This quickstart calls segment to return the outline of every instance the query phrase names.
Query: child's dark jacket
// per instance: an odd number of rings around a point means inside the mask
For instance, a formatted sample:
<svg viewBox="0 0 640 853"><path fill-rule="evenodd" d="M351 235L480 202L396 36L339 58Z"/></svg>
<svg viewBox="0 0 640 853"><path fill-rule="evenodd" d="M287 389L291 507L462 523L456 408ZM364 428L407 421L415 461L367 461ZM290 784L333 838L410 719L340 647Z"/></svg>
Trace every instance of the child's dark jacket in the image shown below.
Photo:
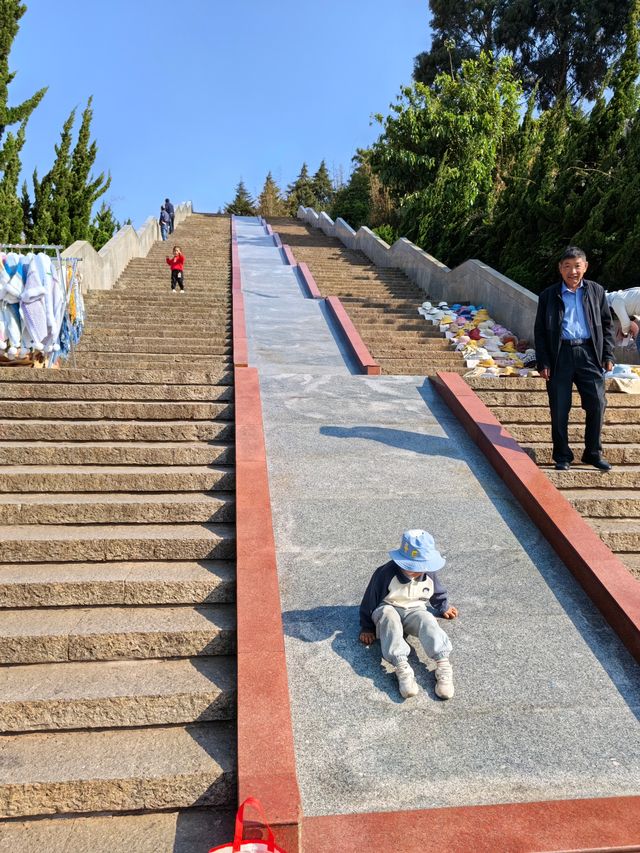
<svg viewBox="0 0 640 853"><path fill-rule="evenodd" d="M375 626L371 617L374 610L381 605L393 587L397 587L397 583L408 584L412 582L394 561L391 560L375 570L366 589L360 608L360 623L362 631L375 632ZM437 616L441 616L449 608L447 591L439 578L440 572L424 573L420 579L425 585L422 590L423 596L416 600L416 605L421 607L423 601L426 608L427 599L434 609Z"/></svg>

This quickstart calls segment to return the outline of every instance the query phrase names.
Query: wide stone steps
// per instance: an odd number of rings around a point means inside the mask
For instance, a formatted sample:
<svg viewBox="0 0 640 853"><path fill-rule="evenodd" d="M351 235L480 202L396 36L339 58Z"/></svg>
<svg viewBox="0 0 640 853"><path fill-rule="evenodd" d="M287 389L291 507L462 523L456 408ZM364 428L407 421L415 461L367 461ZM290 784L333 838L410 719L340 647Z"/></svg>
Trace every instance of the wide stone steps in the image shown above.
<svg viewBox="0 0 640 853"><path fill-rule="evenodd" d="M0 480L0 492L22 493L37 492L65 493L72 492L181 492L222 490L229 491L235 487L235 476L232 469L212 466L94 466L8 466L4 468Z"/></svg>
<svg viewBox="0 0 640 853"><path fill-rule="evenodd" d="M0 768L0 817L53 814L60 812L84 813L153 810L198 806L218 806L233 801L236 782L233 730L228 723L211 722L183 727L143 728L99 731L42 733L9 735L4 738Z"/></svg>
<svg viewBox="0 0 640 853"><path fill-rule="evenodd" d="M233 719L235 715L235 664L232 657L219 656L207 658L189 658L159 661L154 659L105 662L73 662L42 665L17 665L0 669L0 727L3 732L17 732L103 728L126 728Z"/></svg>
<svg viewBox="0 0 640 853"><path fill-rule="evenodd" d="M235 615L230 605L131 607L43 608L0 611L0 664L27 664L72 661L102 661L128 659L172 658L231 654L235 645Z"/></svg>
<svg viewBox="0 0 640 853"><path fill-rule="evenodd" d="M640 465L640 445L634 444L614 443L606 447L606 457L609 462L614 465ZM523 446L538 464L549 465L552 463L552 445L549 441L548 443L528 443ZM580 458L581 452L579 449L576 458L576 464L580 464ZM582 437L574 443L578 449L581 445Z"/></svg>
<svg viewBox="0 0 640 853"><path fill-rule="evenodd" d="M113 384L79 384L74 386L50 383L9 383L0 381L0 400L66 400L105 401L109 400L130 401L184 402L188 401L209 402L233 402L233 388L228 386L215 385Z"/></svg>
<svg viewBox="0 0 640 853"><path fill-rule="evenodd" d="M222 524L168 524L52 525L26 525L0 526L0 562L59 562L71 560L85 561L171 559L176 560L229 559L235 556L234 526Z"/></svg>
<svg viewBox="0 0 640 853"><path fill-rule="evenodd" d="M582 515L592 518L615 518L619 519L632 518L640 518L640 492L630 489L608 489L604 490L596 489L564 489L563 494Z"/></svg>
<svg viewBox="0 0 640 853"><path fill-rule="evenodd" d="M233 449L227 445L201 442L196 443L178 442L111 442L91 443L19 441L0 442L0 465L112 465L201 465L209 464L228 465L233 463L234 456Z"/></svg>
<svg viewBox="0 0 640 853"><path fill-rule="evenodd" d="M117 359L119 352L130 354L137 353L144 353L151 357L154 353L165 353L172 356L177 353L201 354L208 356L224 355L231 352L231 343L223 339L216 343L207 342L207 339L190 339L186 341L180 338L172 339L147 339L130 336L113 341L107 338L96 337L83 340L77 350L78 353L90 351L94 353L104 352L111 353L115 351Z"/></svg>
<svg viewBox="0 0 640 853"><path fill-rule="evenodd" d="M213 364L231 366L231 356L211 356L200 354L153 354L149 356L133 353L117 353L117 355L100 352L81 351L77 356L77 364L90 363L95 367L103 369L115 368L119 370L123 368L153 371L157 369L166 369L172 367L177 370L188 370L197 367L205 369Z"/></svg>
<svg viewBox="0 0 640 853"><path fill-rule="evenodd" d="M550 424L549 411L548 407L525 406L490 406L494 414L507 428L511 423L528 424L545 423ZM606 422L609 426L617 424L636 424L640 416L640 412L636 406L627 406L622 400L622 405L608 407L606 413ZM580 409L574 407L570 414L569 423L585 423L585 413Z"/></svg>
<svg viewBox="0 0 640 853"><path fill-rule="evenodd" d="M52 401L21 401L9 400L2 403L1 413L3 420L33 418L37 419L76 420L82 419L133 420L177 420L193 418L199 420L211 419L228 420L233 419L233 404L229 402L173 402L87 401L70 400Z"/></svg>
<svg viewBox="0 0 640 853"><path fill-rule="evenodd" d="M73 524L159 524L168 520L175 524L220 523L233 523L235 519L235 501L233 493L219 491L211 493L173 492L166 494L92 493L22 494L0 493L0 525Z"/></svg>
<svg viewBox="0 0 640 853"><path fill-rule="evenodd" d="M550 424L534 425L509 424L509 431L516 440L523 444L533 445L550 443ZM636 425L621 424L613 425L605 425L602 430L602 439L608 450L610 445L621 443L626 444L640 443L640 423ZM579 446L584 437L584 426L570 425L568 431L570 443Z"/></svg>
<svg viewBox="0 0 640 853"><path fill-rule="evenodd" d="M161 421L109 420L87 420L82 421L72 420L64 420L64 436L70 441L137 441L234 441L234 424L228 421L166 419ZM60 436L60 422L51 420L0 420L0 440L29 440L43 442L56 441Z"/></svg>
<svg viewBox="0 0 640 853"><path fill-rule="evenodd" d="M194 605L232 603L235 598L235 573L232 561L210 560L188 561L166 560L162 561L120 561L0 564L0 608L68 607L81 606L181 605L186 604Z"/></svg>
<svg viewBox="0 0 640 853"><path fill-rule="evenodd" d="M124 384L139 385L157 384L166 385L233 385L233 370L214 364L210 368L176 372L170 369L159 368L153 371L122 369L113 368L108 370L90 367L78 368L66 367L60 370L36 370L16 367L9 369L0 370L0 387L6 383L32 383L44 386L52 384L79 385L104 383L114 385Z"/></svg>

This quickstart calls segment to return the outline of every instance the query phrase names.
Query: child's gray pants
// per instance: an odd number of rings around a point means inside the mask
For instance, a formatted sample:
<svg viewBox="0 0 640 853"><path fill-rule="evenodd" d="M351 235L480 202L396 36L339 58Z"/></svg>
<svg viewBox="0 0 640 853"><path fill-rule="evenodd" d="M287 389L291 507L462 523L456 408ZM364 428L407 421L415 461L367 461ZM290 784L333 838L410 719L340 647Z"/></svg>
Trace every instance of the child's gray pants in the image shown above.
<svg viewBox="0 0 640 853"><path fill-rule="evenodd" d="M404 638L405 634L418 637L427 655L435 661L449 657L452 647L449 637L432 614L425 609L420 608L408 609L397 608L391 605L382 604L372 612L372 619L376 627L376 634L380 640L383 657L395 666L407 659L411 648Z"/></svg>

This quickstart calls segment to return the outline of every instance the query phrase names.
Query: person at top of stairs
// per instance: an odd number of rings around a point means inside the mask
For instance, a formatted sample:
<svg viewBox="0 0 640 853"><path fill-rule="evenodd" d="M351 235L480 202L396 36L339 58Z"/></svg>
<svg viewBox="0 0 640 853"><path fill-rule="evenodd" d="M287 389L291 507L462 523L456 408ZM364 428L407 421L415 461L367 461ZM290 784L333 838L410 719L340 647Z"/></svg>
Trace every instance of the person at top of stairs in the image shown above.
<svg viewBox="0 0 640 853"><path fill-rule="evenodd" d="M171 272L171 289L174 293L178 284L180 288L180 292L184 292L184 278L183 274L185 259L180 247L176 245L173 248L173 253L172 257L166 256L166 263L170 266Z"/></svg>
<svg viewBox="0 0 640 853"><path fill-rule="evenodd" d="M431 603L438 615L448 619L458 616L457 608L449 606L446 591L436 574L446 562L435 546L434 538L424 530L407 530L403 534L400 548L389 552L390 561L376 569L369 582L360 607L361 630L359 640L369 646L379 637L384 658L395 666L401 695L405 698L416 696L419 691L412 668L408 662L410 647L404 638L405 634L417 636L429 657L436 661L436 695L444 700L454 696L452 670L449 657L452 647L449 637L426 607L427 600Z"/></svg>

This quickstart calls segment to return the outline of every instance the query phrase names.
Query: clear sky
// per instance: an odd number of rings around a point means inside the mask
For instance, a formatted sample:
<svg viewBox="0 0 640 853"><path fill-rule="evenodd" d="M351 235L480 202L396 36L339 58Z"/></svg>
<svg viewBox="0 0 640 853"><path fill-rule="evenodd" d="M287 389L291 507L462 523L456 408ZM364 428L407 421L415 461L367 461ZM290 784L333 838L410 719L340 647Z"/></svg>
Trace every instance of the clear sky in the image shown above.
<svg viewBox="0 0 640 853"><path fill-rule="evenodd" d="M196 210L214 212L231 199L240 176L254 196L259 192L269 169L282 187L294 180L306 159L313 174L323 157L331 171L342 166L346 178L355 149L369 144L379 133L370 115L386 111L402 84L410 82L414 55L428 47L428 0L294 0L180 0L25 0L27 8L9 60L17 75L10 88L10 103L16 103L48 84L49 91L29 122L22 169L29 177L35 165L41 174L49 170L64 119L75 105L79 115L89 96L94 95L93 134L100 146L96 171L110 170L113 183L106 196L120 220L131 217L136 227L157 211L166 195L175 202L191 199Z"/></svg>

